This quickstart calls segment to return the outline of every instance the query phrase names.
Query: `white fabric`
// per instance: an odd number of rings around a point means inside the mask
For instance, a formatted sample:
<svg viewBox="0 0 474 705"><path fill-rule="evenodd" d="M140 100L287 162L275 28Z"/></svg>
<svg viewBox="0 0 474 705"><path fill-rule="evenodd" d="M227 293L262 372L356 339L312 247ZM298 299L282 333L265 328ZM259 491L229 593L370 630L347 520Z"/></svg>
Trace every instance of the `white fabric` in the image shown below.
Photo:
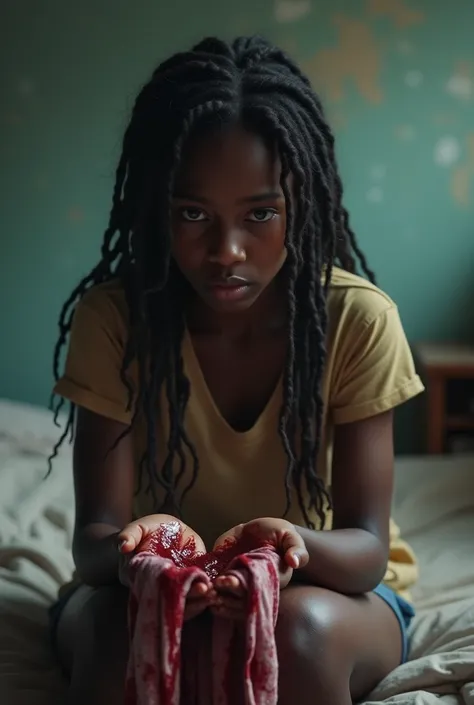
<svg viewBox="0 0 474 705"><path fill-rule="evenodd" d="M65 687L49 648L47 607L56 599L58 586L70 578L73 566L69 548L72 536L73 508L70 448L55 461L53 474L46 481L47 460L59 432L53 423L51 414L47 411L2 401L0 405L0 704L12 705L60 705Z"/></svg>
<svg viewBox="0 0 474 705"><path fill-rule="evenodd" d="M417 614L411 630L410 661L397 669L385 679L371 695L366 705L474 705L474 457L469 456L398 458L394 507L394 518L401 527L403 537L411 544L420 562L420 580L413 592Z"/></svg>
<svg viewBox="0 0 474 705"><path fill-rule="evenodd" d="M5 705L61 705L65 687L48 647L47 608L54 600L59 585L69 579L73 568L70 550L73 522L73 502L70 449L66 448L54 464L54 471L48 480L43 481L47 468L46 459L58 433L48 411L0 401L0 704ZM412 631L411 661L391 673L371 696L365 705L474 705L474 457L399 459L397 463L397 483L394 506L394 516L420 559L421 579L413 593L418 611Z"/></svg>

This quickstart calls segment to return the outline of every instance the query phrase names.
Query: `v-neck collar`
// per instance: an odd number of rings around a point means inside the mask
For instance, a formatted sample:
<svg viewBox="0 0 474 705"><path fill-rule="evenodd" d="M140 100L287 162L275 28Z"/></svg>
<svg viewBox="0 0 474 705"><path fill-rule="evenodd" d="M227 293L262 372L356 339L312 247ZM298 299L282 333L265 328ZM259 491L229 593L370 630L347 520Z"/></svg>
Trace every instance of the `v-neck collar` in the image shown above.
<svg viewBox="0 0 474 705"><path fill-rule="evenodd" d="M191 384L191 392L190 403L193 404L193 397L198 399L200 407L213 418L220 431L234 440L246 442L256 440L262 434L262 428L269 424L277 424L282 400L282 375L279 379L267 403L253 425L245 431L239 431L232 427L222 415L209 389L195 350L189 330L185 327L183 339L183 359L186 372Z"/></svg>

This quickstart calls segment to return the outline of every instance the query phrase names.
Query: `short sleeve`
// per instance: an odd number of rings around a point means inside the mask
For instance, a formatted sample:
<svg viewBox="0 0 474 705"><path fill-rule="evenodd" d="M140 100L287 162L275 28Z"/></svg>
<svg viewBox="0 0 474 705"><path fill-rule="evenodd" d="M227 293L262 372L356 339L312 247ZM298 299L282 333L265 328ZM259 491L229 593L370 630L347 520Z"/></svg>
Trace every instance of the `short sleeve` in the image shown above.
<svg viewBox="0 0 474 705"><path fill-rule="evenodd" d="M120 376L124 352L124 324L120 313L104 292L92 290L77 306L73 318L64 373L55 386L54 392L77 405L104 416L126 424L130 423L132 414L128 408L128 391Z"/></svg>
<svg viewBox="0 0 474 705"><path fill-rule="evenodd" d="M329 405L334 424L349 423L368 418L391 409L422 392L424 388L420 378L416 373L412 355L395 305L389 305L369 322L364 322L354 335L348 334L340 350L337 354L336 371L331 392Z"/></svg>

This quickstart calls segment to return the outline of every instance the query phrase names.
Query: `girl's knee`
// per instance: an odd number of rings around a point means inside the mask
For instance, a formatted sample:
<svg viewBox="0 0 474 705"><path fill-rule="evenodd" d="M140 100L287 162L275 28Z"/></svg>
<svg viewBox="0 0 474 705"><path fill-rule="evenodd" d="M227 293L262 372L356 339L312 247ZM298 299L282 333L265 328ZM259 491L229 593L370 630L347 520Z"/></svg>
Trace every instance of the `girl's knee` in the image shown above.
<svg viewBox="0 0 474 705"><path fill-rule="evenodd" d="M336 595L330 591L319 588L300 586L288 588L281 593L280 608L276 632L278 638L287 638L294 642L322 639L326 641L335 637L340 629L340 620Z"/></svg>
<svg viewBox="0 0 474 705"><path fill-rule="evenodd" d="M295 658L311 658L314 664L316 656L328 655L334 650L342 651L341 647L343 638L337 602L330 591L313 587L295 586L282 592L279 616L276 630L277 646L284 652L293 652Z"/></svg>
<svg viewBox="0 0 474 705"><path fill-rule="evenodd" d="M88 629L92 630L92 634L97 637L107 636L110 641L110 635L121 636L126 636L127 626L128 591L121 586L104 586L93 590L83 609L83 614L79 616L80 621L84 630Z"/></svg>
<svg viewBox="0 0 474 705"><path fill-rule="evenodd" d="M108 669L108 662L123 662L128 657L127 614L128 592L120 586L110 586L93 589L82 585L70 598L64 608L58 624L57 643L60 660L65 671L70 674L84 663L94 666L95 660L103 664L104 669Z"/></svg>
<svg viewBox="0 0 474 705"><path fill-rule="evenodd" d="M330 703L334 705L350 703L349 683L351 670L351 665L343 644L343 633L337 602L333 598L333 593L323 589L296 586L288 588L282 592L279 616L276 631L280 676L280 702L284 704L298 702L302 705L311 702Z"/></svg>

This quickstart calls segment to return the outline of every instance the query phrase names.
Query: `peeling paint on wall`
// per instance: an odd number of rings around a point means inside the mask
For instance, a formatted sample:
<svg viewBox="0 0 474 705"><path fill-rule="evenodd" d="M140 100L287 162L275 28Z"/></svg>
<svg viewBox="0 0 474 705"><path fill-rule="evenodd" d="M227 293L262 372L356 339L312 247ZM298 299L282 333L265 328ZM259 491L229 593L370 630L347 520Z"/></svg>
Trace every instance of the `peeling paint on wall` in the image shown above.
<svg viewBox="0 0 474 705"><path fill-rule="evenodd" d="M274 0L274 16L276 21L281 24L285 24L299 21L311 13L311 0Z"/></svg>
<svg viewBox="0 0 474 705"><path fill-rule="evenodd" d="M305 63L305 68L311 78L328 99L337 102L342 101L345 96L346 84L353 83L358 91L368 102L376 104L381 103L383 99L383 92L380 79L381 59L381 50L370 25L363 21L344 14L338 14L333 17L332 22L337 32L337 41L333 47L322 49L315 54L313 58Z"/></svg>
<svg viewBox="0 0 474 705"><path fill-rule="evenodd" d="M417 134L416 129L413 125L407 124L402 124L395 127L394 133L397 140L404 143L413 142L416 138Z"/></svg>
<svg viewBox="0 0 474 705"><path fill-rule="evenodd" d="M441 127L450 127L452 128L457 126L459 121L458 117L452 113L435 113L433 117L433 122L436 126Z"/></svg>
<svg viewBox="0 0 474 705"><path fill-rule="evenodd" d="M444 167L451 167L459 160L461 152L461 147L457 138L452 135L448 135L439 139L435 146L434 153L434 160L437 165Z"/></svg>
<svg viewBox="0 0 474 705"><path fill-rule="evenodd" d="M400 29L423 23L425 19L425 15L423 12L410 8L407 3L402 0L368 0L368 10L371 15L387 17L392 20L396 27Z"/></svg>
<svg viewBox="0 0 474 705"><path fill-rule="evenodd" d="M384 193L383 189L379 186L373 186L368 190L366 195L367 201L371 204L381 204L384 199Z"/></svg>
<svg viewBox="0 0 474 705"><path fill-rule="evenodd" d="M406 73L404 79L405 84L410 88L415 89L421 86L423 82L424 78L423 73L419 70L411 70Z"/></svg>
<svg viewBox="0 0 474 705"><path fill-rule="evenodd" d="M369 175L372 180L377 181L382 181L385 177L387 172L387 168L385 164L375 164L370 168Z"/></svg>
<svg viewBox="0 0 474 705"><path fill-rule="evenodd" d="M415 48L412 42L407 41L402 39L396 42L396 49L398 53L402 56L406 56L407 57L413 55L415 52Z"/></svg>
<svg viewBox="0 0 474 705"><path fill-rule="evenodd" d="M375 21L380 17L386 18L398 28L407 28L425 21L425 14L411 8L401 0L367 0L368 19L341 13L332 16L332 23L335 27L337 36L335 45L320 50L310 59L306 61L304 67L315 84L330 101L341 102L346 96L347 89L352 83L360 95L370 103L379 104L384 98L381 76L384 63L387 57L383 44L377 38ZM425 79L421 69L414 68L407 71L404 76L405 85L414 89L420 87ZM398 41L397 50L401 55L408 56L414 53L414 44L405 37Z"/></svg>
<svg viewBox="0 0 474 705"><path fill-rule="evenodd" d="M467 136L466 143L466 157L464 161L458 168L453 171L451 182L451 192L456 204L466 209L471 205L474 188L474 131Z"/></svg>
<svg viewBox="0 0 474 705"><path fill-rule="evenodd" d="M446 91L452 96L463 101L468 101L474 97L474 70L472 65L468 62L460 62L455 69L449 78L446 84Z"/></svg>
<svg viewBox="0 0 474 705"><path fill-rule="evenodd" d="M77 225L82 223L85 219L85 215L84 211L81 207L73 206L68 209L67 214L67 218L68 222L72 225Z"/></svg>

